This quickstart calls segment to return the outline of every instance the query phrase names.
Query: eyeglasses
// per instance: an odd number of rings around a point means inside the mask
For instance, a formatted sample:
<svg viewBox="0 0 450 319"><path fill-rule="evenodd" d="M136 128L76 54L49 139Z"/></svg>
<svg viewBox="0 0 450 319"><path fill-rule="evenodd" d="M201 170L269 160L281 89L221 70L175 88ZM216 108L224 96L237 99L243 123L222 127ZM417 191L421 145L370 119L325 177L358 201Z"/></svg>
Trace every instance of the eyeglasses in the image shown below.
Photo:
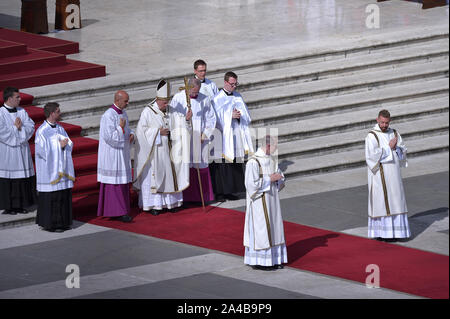
<svg viewBox="0 0 450 319"><path fill-rule="evenodd" d="M238 87L239 86L239 82L231 83L227 81L228 84L233 87Z"/></svg>

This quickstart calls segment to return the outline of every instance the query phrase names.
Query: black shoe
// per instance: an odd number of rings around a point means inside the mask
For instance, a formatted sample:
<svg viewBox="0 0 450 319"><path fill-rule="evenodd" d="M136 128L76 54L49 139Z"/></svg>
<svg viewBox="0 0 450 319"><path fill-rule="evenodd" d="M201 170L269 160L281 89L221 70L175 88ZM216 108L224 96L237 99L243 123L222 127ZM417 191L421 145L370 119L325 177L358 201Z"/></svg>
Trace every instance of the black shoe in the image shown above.
<svg viewBox="0 0 450 319"><path fill-rule="evenodd" d="M273 268L276 269L284 269L284 266L281 264L277 265L274 265Z"/></svg>
<svg viewBox="0 0 450 319"><path fill-rule="evenodd" d="M271 266L267 266L255 265L251 267L256 270L271 271L275 269Z"/></svg>
<svg viewBox="0 0 450 319"><path fill-rule="evenodd" d="M227 194L229 195L225 195L226 199L231 200L238 200L239 198L238 196L231 194Z"/></svg>
<svg viewBox="0 0 450 319"><path fill-rule="evenodd" d="M146 213L151 214L154 216L158 216L160 213L160 211L153 209L149 210L151 211L145 211Z"/></svg>
<svg viewBox="0 0 450 319"><path fill-rule="evenodd" d="M25 209L16 209L15 211L20 214L28 214L29 212Z"/></svg>
<svg viewBox="0 0 450 319"><path fill-rule="evenodd" d="M215 196L216 203L217 202L225 202L226 200L223 195L219 195Z"/></svg>
<svg viewBox="0 0 450 319"><path fill-rule="evenodd" d="M170 211L168 212L172 213L176 213L180 211L180 207L176 207L168 210Z"/></svg>
<svg viewBox="0 0 450 319"><path fill-rule="evenodd" d="M127 223L132 221L132 218L128 215L122 215L124 216L120 216L117 220Z"/></svg>
<svg viewBox="0 0 450 319"><path fill-rule="evenodd" d="M65 230L61 228L56 228L58 229L54 229L54 232L59 233L61 233L65 231Z"/></svg>
<svg viewBox="0 0 450 319"><path fill-rule="evenodd" d="M10 209L6 209L2 214L11 215L15 215L18 213L15 211Z"/></svg>

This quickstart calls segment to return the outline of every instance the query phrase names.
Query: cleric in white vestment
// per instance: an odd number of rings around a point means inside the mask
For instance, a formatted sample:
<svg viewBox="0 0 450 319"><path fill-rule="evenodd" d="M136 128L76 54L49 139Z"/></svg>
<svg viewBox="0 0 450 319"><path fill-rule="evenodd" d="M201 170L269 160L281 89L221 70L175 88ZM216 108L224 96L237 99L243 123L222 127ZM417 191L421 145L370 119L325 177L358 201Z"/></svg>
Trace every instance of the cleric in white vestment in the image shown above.
<svg viewBox="0 0 450 319"><path fill-rule="evenodd" d="M134 167L135 176L133 185L139 192L139 207L155 216L160 214L163 209L167 209L171 212L176 212L183 202L183 192L189 185L190 133L187 128L188 123L182 114L168 110L168 105L170 98L170 83L162 79L158 84L155 99L145 107L141 114L136 131L136 137ZM174 151L181 150L181 160L177 160ZM187 160L182 161L183 157Z"/></svg>
<svg viewBox="0 0 450 319"><path fill-rule="evenodd" d="M283 268L282 264L287 263L287 252L285 240L283 223L280 206L279 192L284 186L284 177L281 171L277 166L277 161L271 156L276 150L277 144L274 137L266 136L262 147L257 150L257 152L250 157L246 165L245 177L246 197L246 210L244 232L244 244L245 248L244 263L253 266L257 269L268 270L279 268Z"/></svg>
<svg viewBox="0 0 450 319"><path fill-rule="evenodd" d="M404 144L402 138L398 132L389 127L390 121L390 114L386 109L379 112L377 123L365 140L365 147L366 161L368 168L368 238L389 239L407 238L411 236L408 221L406 200L401 175L400 167L407 167L407 149Z"/></svg>
<svg viewBox="0 0 450 319"><path fill-rule="evenodd" d="M23 107L19 107L20 101L19 89L8 87L3 90L4 104L0 108L0 209L4 210L3 214L9 214L14 215L18 213L28 213L26 208L34 205L37 201L35 173L30 149L29 142L35 131L35 124Z"/></svg>
<svg viewBox="0 0 450 319"><path fill-rule="evenodd" d="M60 120L60 111L59 104L50 102L44 106L44 112L46 119L36 132L35 139L35 153L36 173L38 197L38 207L36 219L36 223L44 229L53 232L53 231L60 232L69 229L72 224L72 190L75 180L75 176L72 155L73 144L63 127L56 122Z"/></svg>

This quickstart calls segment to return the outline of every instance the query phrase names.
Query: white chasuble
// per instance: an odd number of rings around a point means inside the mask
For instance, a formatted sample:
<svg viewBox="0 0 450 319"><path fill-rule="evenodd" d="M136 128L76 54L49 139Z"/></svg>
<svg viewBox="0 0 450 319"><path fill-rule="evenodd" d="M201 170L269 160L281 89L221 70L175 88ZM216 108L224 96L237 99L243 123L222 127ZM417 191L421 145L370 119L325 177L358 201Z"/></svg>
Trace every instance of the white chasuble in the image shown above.
<svg viewBox="0 0 450 319"><path fill-rule="evenodd" d="M249 247L256 251L272 248L281 245L285 245L284 229L280 206L279 192L284 186L284 178L277 182L272 183L270 180L270 175L276 172L282 174L278 167L275 167L275 163L272 157L265 154L262 149L259 149L248 161L246 165L245 177L246 195L246 211L244 231L244 246Z"/></svg>
<svg viewBox="0 0 450 319"><path fill-rule="evenodd" d="M246 105L243 100L242 96L238 93L234 91L231 95L227 95L223 89L213 99L212 104L215 110L217 117L217 128L222 132L222 157L231 163L236 158L243 158L247 155L251 156L254 152L250 131L251 119ZM238 110L241 114L240 119L233 119L232 114L234 109Z"/></svg>
<svg viewBox="0 0 450 319"><path fill-rule="evenodd" d="M370 218L375 218L407 213L407 208L400 168L407 167L407 149L404 144L400 134L394 132L390 127L386 133L382 132L377 124L367 136L365 140L365 155L368 168L368 189L369 193L368 206L368 214ZM396 149L392 150L389 146L389 142L397 134L398 138Z"/></svg>
<svg viewBox="0 0 450 319"><path fill-rule="evenodd" d="M193 167L202 169L208 167L209 159L209 144L214 133L216 125L216 115L212 107L210 98L200 93L199 92L197 98L191 98L191 108L193 115L191 120L192 132L190 144L190 167ZM185 92L182 91L174 95L174 96L170 103L170 111L176 112L185 116L187 109L187 105ZM202 135L204 140L201 143Z"/></svg>
<svg viewBox="0 0 450 319"><path fill-rule="evenodd" d="M143 184L147 185L151 184L151 193L160 194L164 193L168 194L181 192L189 186L189 149L190 145L189 132L186 121L181 114L174 112L162 113L155 101L144 108L138 123L136 131L136 157L134 162L135 172L135 177L133 186L137 189L143 189ZM170 132L169 136L164 136L160 135L160 128L167 128Z"/></svg>
<svg viewBox="0 0 450 319"><path fill-rule="evenodd" d="M40 192L48 192L57 191L73 187L73 183L75 180L75 176L72 155L73 143L62 126L56 123L54 128L45 120L36 132L35 139L35 153L36 167L37 189ZM63 149L60 144L60 140L68 139L68 143Z"/></svg>
<svg viewBox="0 0 450 319"><path fill-rule="evenodd" d="M35 175L31 153L28 141L33 136L35 128L35 124L24 109L20 107L16 107L15 112L9 112L7 107L5 106L0 107L0 178L14 179L23 178L27 178ZM20 130L14 125L16 118L20 118L22 125Z"/></svg>
<svg viewBox="0 0 450 319"><path fill-rule="evenodd" d="M97 181L106 184L126 184L132 182L130 151L130 144L129 140L130 134L134 134L129 127L129 124L127 114L123 109L120 115L116 110L111 107L102 115L100 126L100 132L98 156ZM120 118L124 118L127 122L123 131L119 124L120 122Z"/></svg>

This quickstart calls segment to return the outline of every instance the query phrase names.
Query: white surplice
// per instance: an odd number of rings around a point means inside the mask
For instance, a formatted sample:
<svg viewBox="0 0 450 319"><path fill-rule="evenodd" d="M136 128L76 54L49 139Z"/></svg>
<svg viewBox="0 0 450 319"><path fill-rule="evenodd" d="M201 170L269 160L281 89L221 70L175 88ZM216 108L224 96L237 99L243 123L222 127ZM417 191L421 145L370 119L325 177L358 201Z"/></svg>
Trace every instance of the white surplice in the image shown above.
<svg viewBox="0 0 450 319"><path fill-rule="evenodd" d="M136 130L136 157L134 162L135 168L135 180L133 186L141 191L139 196L140 207L146 210L153 209L171 208L181 206L183 200L182 191L189 186L189 162L177 161L171 149L178 148L178 152L184 153L184 158L189 158L190 146L190 142L188 124L182 114L175 112L162 113L155 101L153 101L142 111ZM160 135L160 128L167 128L171 132L170 137ZM184 131L186 134L177 134L175 130Z"/></svg>
<svg viewBox="0 0 450 319"><path fill-rule="evenodd" d="M202 81L200 90L198 91L201 93L207 96L212 100L219 91L215 83L210 80L206 78Z"/></svg>
<svg viewBox="0 0 450 319"><path fill-rule="evenodd" d="M248 161L246 165L245 177L246 195L246 210L244 232L244 239L243 243L245 247L244 263L251 265L271 266L280 264L287 263L287 253L284 234L284 229L280 206L279 192L284 186L284 177L281 171L276 165L272 157L268 155L260 148ZM270 182L270 175L276 172L282 175L283 179L277 182Z"/></svg>
<svg viewBox="0 0 450 319"><path fill-rule="evenodd" d="M250 131L251 118L249 114L248 109L241 95L237 92L233 92L232 95L227 95L223 89L212 99L212 104L217 116L217 128L221 131L222 137L222 157L232 163L235 158L243 158L247 155L252 155L254 152ZM234 109L238 110L241 114L240 119L233 119L232 114Z"/></svg>
<svg viewBox="0 0 450 319"><path fill-rule="evenodd" d="M113 108L109 108L102 116L100 124L100 132L98 156L97 181L106 184L126 184L132 182L130 151L130 144L129 140L130 134L134 134L130 128L126 111L122 109L122 114L118 114ZM124 130L119 126L120 118L126 119L126 124Z"/></svg>
<svg viewBox="0 0 450 319"><path fill-rule="evenodd" d="M400 134L397 133L398 141L394 151L389 146L389 141L395 137L394 129L389 128L386 132L382 132L377 123L365 140L365 151L366 161L368 168L368 211L369 223L368 235L372 238L376 237L389 238L404 238L410 236L407 214L408 213L401 174L401 167L407 167L407 149Z"/></svg>
<svg viewBox="0 0 450 319"><path fill-rule="evenodd" d="M35 154L36 168L37 190L40 192L52 192L72 188L75 177L72 155L73 143L62 126L57 123L54 129L46 120L36 132L35 139ZM61 148L60 141L68 138L68 143L64 148Z"/></svg>
<svg viewBox="0 0 450 319"><path fill-rule="evenodd" d="M0 178L14 179L23 178L27 178L35 175L30 148L28 142L34 133L35 124L22 107L17 107L15 113L9 113L6 105L0 108ZM18 130L16 126L14 125L16 118L20 118L22 123L21 130Z"/></svg>
<svg viewBox="0 0 450 319"><path fill-rule="evenodd" d="M209 159L209 144L214 133L216 125L216 115L212 107L210 98L203 94L199 93L196 99L191 98L191 109L193 115L191 121L192 129L191 142L190 167L193 167L202 169L208 167ZM179 113L185 115L187 111L186 93L182 91L174 95L169 105L170 109ZM206 138L201 144L201 139L202 133Z"/></svg>

